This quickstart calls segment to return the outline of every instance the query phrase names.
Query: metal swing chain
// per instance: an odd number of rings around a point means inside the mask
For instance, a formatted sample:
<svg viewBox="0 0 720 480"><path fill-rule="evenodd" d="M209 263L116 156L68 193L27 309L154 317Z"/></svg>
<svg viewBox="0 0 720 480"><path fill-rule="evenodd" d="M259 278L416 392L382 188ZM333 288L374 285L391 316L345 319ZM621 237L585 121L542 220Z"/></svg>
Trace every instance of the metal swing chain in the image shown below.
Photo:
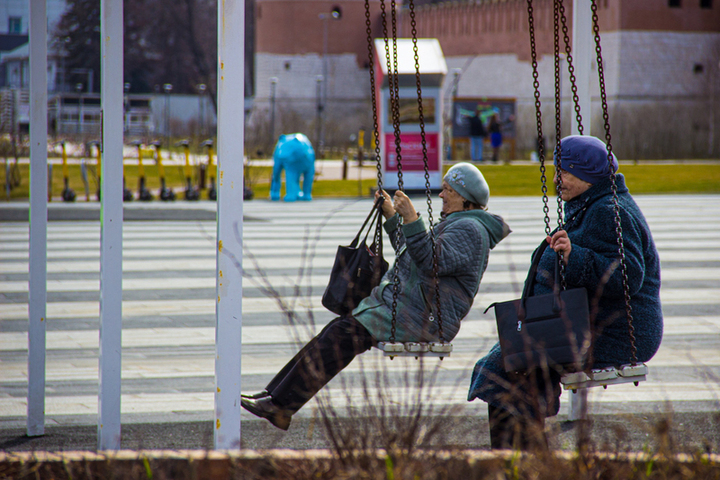
<svg viewBox="0 0 720 480"><path fill-rule="evenodd" d="M373 121L373 138L375 142L376 167L377 171L377 187L379 192L382 192L382 173L380 149L379 128L377 105L376 82L374 68L374 52L372 34L372 28L370 11L369 0L365 0L365 8L366 28L368 43L368 53L372 103ZM382 232L376 230L375 241L376 246L380 244Z"/></svg>
<svg viewBox="0 0 720 480"><path fill-rule="evenodd" d="M534 18L532 0L527 0L528 10L528 19L531 50L531 55L533 74L533 82L537 129L537 144L541 175L543 208L545 224L545 234L550 236L551 230L550 226L545 163L544 140L542 130L542 118L539 85L538 63L537 58L537 51L535 39Z"/></svg>
<svg viewBox="0 0 720 480"><path fill-rule="evenodd" d="M601 41L600 36L596 0L591 0L593 29L596 48L598 72L601 99L608 159L610 166L612 183L613 205L615 216L615 227L617 236L618 248L618 252L620 256L620 264L628 328L631 344L632 359L633 365L637 364L637 350L633 324L632 311L627 274L627 270L619 203L617 192L616 174L612 166L612 160L613 156L611 142L608 108L605 86L604 73L601 50Z"/></svg>
<svg viewBox="0 0 720 480"><path fill-rule="evenodd" d="M418 110L424 168L426 199L428 210L428 220L431 243L433 264L433 274L435 293L435 298L438 327L438 335L441 343L444 343L443 327L442 320L440 298L440 291L438 271L438 261L436 240L434 236L434 230L432 208L432 197L428 161L423 109L422 94L417 38L417 34L416 19L414 7L414 0L409 0L408 4L411 23L411 31L416 74L416 79L418 106ZM430 316L430 321L433 322L433 313L431 309Z"/></svg>
<svg viewBox="0 0 720 480"><path fill-rule="evenodd" d="M393 62L391 63L390 56L389 43L387 27L387 18L384 0L381 0L382 21L388 72L388 82L390 97L391 112L396 146L396 158L398 170L398 189L402 191L403 187L401 159L400 130L399 103L398 63L397 54L397 28L395 6L395 0L392 0L391 5L392 10L391 15L393 43ZM396 325L399 290L399 278L396 261L393 278L393 299L391 307L391 329L390 342L395 344ZM401 225L398 223L395 237L399 239L401 232ZM396 243L396 252L398 247Z"/></svg>
<svg viewBox="0 0 720 480"><path fill-rule="evenodd" d="M386 63L388 74L389 100L390 106L390 114L396 136L397 138L397 130L395 124L396 117L395 113L398 109L398 99L396 98L393 78L394 76L393 65L390 58L390 53L388 32L387 25L387 17L385 0L380 0L383 36L386 56ZM398 66L396 62L394 66Z"/></svg>
<svg viewBox="0 0 720 480"><path fill-rule="evenodd" d="M567 23L565 13L564 3L561 1L559 6L559 10L564 40L566 57L568 64L569 77L571 86L572 95L579 135L583 135L584 131L582 123L582 119L581 110L576 82L575 72L572 55Z"/></svg>
<svg viewBox="0 0 720 480"><path fill-rule="evenodd" d="M404 186L402 177L400 132L399 101L398 63L397 56L397 29L395 9L396 5L394 0L392 0L391 5L392 41L393 39L393 61L391 62L387 24L387 16L386 12L385 1L381 0L381 14L386 56L386 62L388 73L388 82L390 97L391 116L393 125L396 148L396 156L398 168L398 189L402 191Z"/></svg>
<svg viewBox="0 0 720 480"><path fill-rule="evenodd" d="M393 85L395 100L393 115L393 124L395 137L396 153L396 157L398 172L398 189L404 192L404 186L402 168L401 143L400 118L400 109L398 59L397 48L397 21L396 0L391 0L391 19L392 33L393 55Z"/></svg>
<svg viewBox="0 0 720 480"><path fill-rule="evenodd" d="M562 149L561 140L562 136L561 121L561 97L560 84L561 80L560 71L560 43L559 39L560 17L560 6L563 0L554 0L554 59L555 101L556 141L557 163L555 170L555 177L557 184L557 227L557 231L563 230L563 207L561 194L562 184L562 178L560 174L561 168L561 155ZM560 261L559 265L562 291L566 289L565 266L563 259L564 253L559 253Z"/></svg>
<svg viewBox="0 0 720 480"><path fill-rule="evenodd" d="M432 204L429 173L424 116L422 98L422 94L417 37L416 18L414 8L414 0L409 0L408 4L409 8L409 14L411 22L411 33L412 37L414 58L416 74L416 85L418 105L418 111L424 167L426 192L428 209L429 222L429 226L432 232L433 227ZM435 251L434 239L433 241L433 256Z"/></svg>

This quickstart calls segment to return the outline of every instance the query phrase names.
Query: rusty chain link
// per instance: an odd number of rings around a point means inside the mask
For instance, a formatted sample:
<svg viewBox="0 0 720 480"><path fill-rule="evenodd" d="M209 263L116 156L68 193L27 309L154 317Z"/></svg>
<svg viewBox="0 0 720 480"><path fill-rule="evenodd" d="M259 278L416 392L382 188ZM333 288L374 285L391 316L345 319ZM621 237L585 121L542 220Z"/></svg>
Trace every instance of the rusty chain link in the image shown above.
<svg viewBox="0 0 720 480"><path fill-rule="evenodd" d="M551 231L549 217L549 211L547 189L547 183L545 162L544 139L542 129L542 121L541 102L540 97L537 52L535 37L533 6L532 0L527 0L528 12L528 18L531 52L531 57L534 94L537 128L537 141L538 155L540 163L542 199L543 203L543 210L545 218L545 231L546 235L550 235Z"/></svg>
<svg viewBox="0 0 720 480"><path fill-rule="evenodd" d="M376 83L374 67L375 63L373 43L371 17L369 0L365 0L366 31L368 42L368 56L371 91L373 119L373 137L375 145L375 154L378 161L376 162L378 191L382 191L382 174L380 149L379 128L377 101Z"/></svg>
<svg viewBox="0 0 720 480"><path fill-rule="evenodd" d="M559 7L560 18L562 23L562 30L564 39L566 58L568 65L569 76L571 87L573 102L579 134L583 136L584 130L582 120L581 110L577 88L576 82L575 71L573 63L573 58L571 52L571 46L569 37L564 5L561 0Z"/></svg>
<svg viewBox="0 0 720 480"><path fill-rule="evenodd" d="M428 208L428 220L432 251L433 269L433 275L436 309L438 325L438 334L441 343L444 343L443 327L442 320L440 298L440 288L439 283L437 249L436 240L434 236L434 230L432 208L432 199L426 141L422 96L418 49L417 42L417 30L414 6L414 0L409 0L408 4L411 23L411 32L415 65L418 106L419 122L421 137L425 180L426 200ZM430 315L430 321L433 322L433 313L431 308Z"/></svg>
<svg viewBox="0 0 720 480"><path fill-rule="evenodd" d="M630 302L630 297L621 218L620 213L619 199L617 193L616 174L613 168L613 155L612 151L607 98L605 87L604 71L602 59L601 44L596 0L591 0L593 28L597 58L598 73L607 150L608 160L610 167L612 183L613 205L615 216L615 227L616 231L624 297L629 335L631 343L632 360L633 364L637 364L637 351L635 333L633 324L632 309Z"/></svg>
<svg viewBox="0 0 720 480"><path fill-rule="evenodd" d="M554 36L554 78L555 82L554 86L555 92L555 126L556 148L554 154L557 164L555 168L555 180L557 187L557 231L563 230L563 203L561 194L562 190L561 161L562 144L561 140L562 136L561 120L562 112L561 85L560 54L560 42L559 38L560 18L560 7L562 4L562 0L554 0L553 30ZM560 261L559 266L560 270L561 288L566 289L564 253L559 253ZM549 218L545 221L549 224Z"/></svg>
<svg viewBox="0 0 720 480"><path fill-rule="evenodd" d="M398 173L398 189L404 192L404 185L402 167L401 138L400 123L400 107L398 61L397 44L397 9L396 0L391 0L392 46L393 44L393 89L395 101L395 108L393 112L393 124L395 136L396 158Z"/></svg>
<svg viewBox="0 0 720 480"><path fill-rule="evenodd" d="M377 187L379 192L382 192L382 173L380 147L377 101L376 83L374 67L375 65L371 18L369 0L365 0L365 7L366 29L368 44L368 56L371 91L373 119L373 126L372 139L374 139L376 160L377 178ZM376 230L375 237L375 245L380 245L382 232Z"/></svg>
<svg viewBox="0 0 720 480"><path fill-rule="evenodd" d="M387 65L388 73L388 82L392 121L394 133L396 150L396 159L398 170L398 190L403 190L400 128L399 105L399 92L397 48L397 32L396 9L395 0L391 0L391 22L393 46L393 57L391 62L388 33L385 1L381 0L381 13ZM399 277L397 269L398 265L396 260L393 277L393 298L391 308L391 329L390 342L395 344L396 324L399 289ZM399 222L396 231L396 252L399 247L399 240L401 233L401 226Z"/></svg>

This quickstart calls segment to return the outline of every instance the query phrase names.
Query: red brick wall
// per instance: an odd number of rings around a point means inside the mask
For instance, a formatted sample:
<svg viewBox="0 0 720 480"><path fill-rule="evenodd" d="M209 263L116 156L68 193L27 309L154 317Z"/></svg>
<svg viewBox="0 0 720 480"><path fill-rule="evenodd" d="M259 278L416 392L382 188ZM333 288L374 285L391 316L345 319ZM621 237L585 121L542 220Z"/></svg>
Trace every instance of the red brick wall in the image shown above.
<svg viewBox="0 0 720 480"><path fill-rule="evenodd" d="M355 53L361 67L367 60L367 42L364 0L257 0L257 49L259 53L292 54L323 53L323 22L327 22L328 34L328 54ZM520 60L530 60L527 4L526 0L501 0L490 2L450 2L416 7L417 37L439 38L446 56L502 54L516 54ZM712 9L700 9L700 0L681 0L682 8L669 8L667 0L597 0L601 31L632 30L664 30L684 32L720 32L720 0L715 1ZM553 0L534 0L534 11L536 42L539 55L552 53L553 31ZM381 37L380 4L378 0L370 0L373 37ZM400 17L400 36L411 37L411 26L407 8L403 8ZM329 13L334 6L342 8L342 19L320 20L318 14ZM565 0L565 8L570 37L572 30L572 0Z"/></svg>
<svg viewBox="0 0 720 480"><path fill-rule="evenodd" d="M360 66L364 65L368 60L365 8L363 0L337 0L333 1L295 0L257 0L257 53L287 54L291 55L312 53L323 54L323 46L324 22L327 22L328 39L327 46L327 54L355 53ZM371 0L370 5L374 36L380 36L380 4L378 0ZM334 6L340 6L343 16L338 20L330 18L324 21L319 18L319 14L329 14Z"/></svg>
<svg viewBox="0 0 720 480"><path fill-rule="evenodd" d="M504 54L516 54L520 60L529 60L530 54L527 2L523 0L508 0L504 1L469 3L454 2L416 7L417 37L435 37L439 39L445 56ZM700 0L681 0L682 8L669 8L667 0L597 0L600 32L623 30L662 30L680 32L720 32L720 2L716 1L712 9L700 9ZM539 54L553 53L553 0L534 0L533 12L537 50ZM570 39L572 38L572 0L566 0L564 4ZM408 11L403 10L403 36L410 36L410 22Z"/></svg>
<svg viewBox="0 0 720 480"><path fill-rule="evenodd" d="M417 9L418 37L439 37L445 56L504 54L516 54L520 60L530 60L530 51L527 2L523 0L510 0L501 2L485 3L460 3L442 4L438 6L424 6ZM536 46L539 55L553 53L553 0L534 0L533 5L533 12ZM599 15L602 29L607 30L612 18L612 9L605 6L607 2L600 0ZM565 1L565 14L570 36L572 23L572 1ZM404 19L405 35L410 35L409 22Z"/></svg>
<svg viewBox="0 0 720 480"><path fill-rule="evenodd" d="M504 54L516 54L521 60L530 60L527 5L525 1L507 1L481 4L471 3L455 3L436 6L430 5L417 8L416 14L418 37L439 38L445 56ZM535 35L539 54L552 53L552 0L540 0L534 2ZM403 11L403 34L410 37L410 22L408 13Z"/></svg>
<svg viewBox="0 0 720 480"><path fill-rule="evenodd" d="M711 9L700 9L700 0L681 0L681 8L668 8L668 0L613 0L613 3L619 3L620 28L624 30L666 30L678 32L720 32L720 2L714 0Z"/></svg>

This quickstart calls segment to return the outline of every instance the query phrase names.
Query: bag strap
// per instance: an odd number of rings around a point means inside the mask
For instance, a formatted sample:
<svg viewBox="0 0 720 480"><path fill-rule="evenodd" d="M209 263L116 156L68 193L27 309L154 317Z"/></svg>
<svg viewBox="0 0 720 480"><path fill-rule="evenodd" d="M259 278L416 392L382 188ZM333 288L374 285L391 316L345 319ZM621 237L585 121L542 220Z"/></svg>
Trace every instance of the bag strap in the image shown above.
<svg viewBox="0 0 720 480"><path fill-rule="evenodd" d="M350 245L350 247L354 248L358 246L359 239L361 235L368 223L375 214L376 218L370 223L370 227L367 232L364 239L366 242L369 232L373 230L373 225L377 220L377 216L381 211L381 207L384 200L384 196L380 196L373 206L372 210L370 212L353 240Z"/></svg>
<svg viewBox="0 0 720 480"><path fill-rule="evenodd" d="M524 307L524 301L532 292L532 288L534 287L535 279L540 260L545 250L549 245L545 239L542 242L536 250L532 260L531 266L528 272L528 275L525 282L522 295L522 303Z"/></svg>
<svg viewBox="0 0 720 480"><path fill-rule="evenodd" d="M535 284L535 280L540 260L545 250L549 245L544 239L533 257L532 263L526 279L520 303L521 312L519 312L524 318L525 312L526 299L531 296L532 290ZM561 260L559 254L555 253L554 270L554 276L553 295L554 299L553 306L553 310L557 312L561 311L560 290L560 272L559 263Z"/></svg>
<svg viewBox="0 0 720 480"><path fill-rule="evenodd" d="M370 247L370 251L374 253L377 256L382 257L383 253L383 246L382 223L382 200L378 206L375 221L375 228L374 239L375 239Z"/></svg>
<svg viewBox="0 0 720 480"><path fill-rule="evenodd" d="M535 284L535 280L540 260L545 250L550 245L544 239L533 255L532 262L526 278L520 302L520 310L518 313L519 316L524 318L526 309L526 299L531 296L532 291ZM555 301L552 308L556 311L560 311L561 307L560 298L560 270L559 268L560 256L555 252L554 273L554 283L553 290ZM497 304L497 302L490 304L485 310L484 313Z"/></svg>
<svg viewBox="0 0 720 480"><path fill-rule="evenodd" d="M560 282L561 260L560 255L556 252L556 258L554 264L554 277L553 292L559 295L560 288L565 289L565 282ZM564 281L564 276L563 279Z"/></svg>

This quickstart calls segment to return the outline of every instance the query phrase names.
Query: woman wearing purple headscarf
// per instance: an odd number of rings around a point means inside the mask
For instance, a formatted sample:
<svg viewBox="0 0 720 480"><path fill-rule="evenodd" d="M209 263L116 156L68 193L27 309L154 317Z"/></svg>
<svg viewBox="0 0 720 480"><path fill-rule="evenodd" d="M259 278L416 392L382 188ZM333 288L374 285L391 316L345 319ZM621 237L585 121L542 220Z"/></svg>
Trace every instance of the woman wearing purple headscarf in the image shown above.
<svg viewBox="0 0 720 480"><path fill-rule="evenodd" d="M551 248L545 249L540 260L532 296L553 292L555 252L562 253L565 265L567 289L586 287L591 305L597 302L597 310L591 313L593 340L589 368L600 368L632 363L632 344L628 328L622 275L618 263L619 258L612 188L612 174L618 170L617 159L609 160L605 143L592 136L570 136L562 139L559 150L555 151L555 164L560 170L561 183L556 180L565 208L564 229L553 232L546 240ZM480 398L488 403L491 443L492 448L531 448L547 446L544 434L544 418L557 415L559 407L561 373L551 369L538 369L521 375L504 372L500 347L497 343L485 357L478 361L473 372L468 401ZM660 299L660 260L648 225L641 211L630 194L622 174L616 173L615 178L622 229L627 277L638 362L646 362L657 352L663 335L663 320Z"/></svg>

